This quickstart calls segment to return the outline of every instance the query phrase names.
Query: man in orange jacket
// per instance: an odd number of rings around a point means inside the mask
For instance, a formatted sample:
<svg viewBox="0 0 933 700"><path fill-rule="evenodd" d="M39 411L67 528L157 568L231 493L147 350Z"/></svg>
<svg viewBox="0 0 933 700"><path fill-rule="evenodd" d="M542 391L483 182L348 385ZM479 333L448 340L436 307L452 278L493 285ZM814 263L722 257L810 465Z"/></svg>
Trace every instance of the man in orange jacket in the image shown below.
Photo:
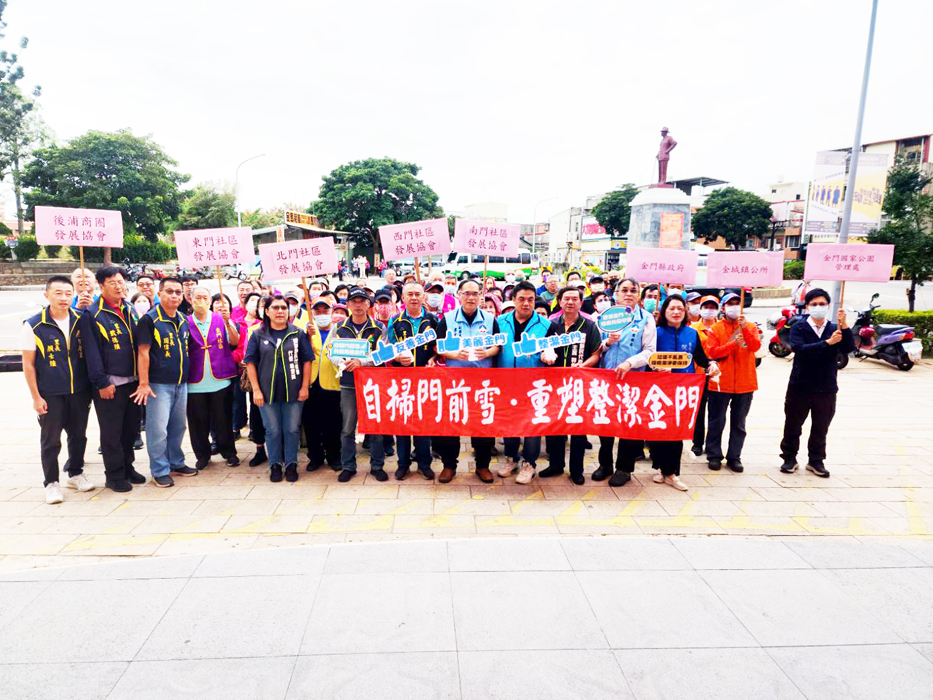
<svg viewBox="0 0 933 700"><path fill-rule="evenodd" d="M709 359L718 361L721 372L718 383L709 382L709 426L705 445L709 469L717 471L721 468L722 452L721 440L724 429L727 409L731 403L730 418L730 430L726 462L728 469L739 474L744 470L741 460L741 453L746 434L745 423L750 407L754 391L758 388L754 353L761 347L757 326L745 320L738 295L729 292L722 297L723 317L708 330L704 348Z"/></svg>

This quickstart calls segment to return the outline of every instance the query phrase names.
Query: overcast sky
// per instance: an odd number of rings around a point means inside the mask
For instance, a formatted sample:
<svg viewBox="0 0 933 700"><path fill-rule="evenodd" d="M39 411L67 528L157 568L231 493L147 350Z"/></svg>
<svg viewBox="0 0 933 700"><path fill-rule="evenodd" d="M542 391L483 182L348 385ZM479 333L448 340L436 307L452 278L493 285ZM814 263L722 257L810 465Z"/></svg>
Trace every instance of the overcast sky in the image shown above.
<svg viewBox="0 0 933 700"><path fill-rule="evenodd" d="M511 222L530 222L536 201L557 197L538 207L538 220L626 182L647 183L654 177L660 128L667 125L677 141L668 177L713 176L760 193L772 181L809 179L817 150L848 146L853 137L871 5L870 0L553 1L347 0L162 0L156 4L117 0L8 0L6 49L24 34L31 42L22 55L26 86L42 84L42 114L61 142L91 130L131 129L137 135L151 134L196 182L233 181L237 164L252 155L267 154L239 171L244 208L296 202L306 206L316 196L323 176L345 161L386 156L417 163L446 211L489 200L508 204ZM933 3L920 0L881 0L863 141L874 141L933 132L933 91L929 86Z"/></svg>

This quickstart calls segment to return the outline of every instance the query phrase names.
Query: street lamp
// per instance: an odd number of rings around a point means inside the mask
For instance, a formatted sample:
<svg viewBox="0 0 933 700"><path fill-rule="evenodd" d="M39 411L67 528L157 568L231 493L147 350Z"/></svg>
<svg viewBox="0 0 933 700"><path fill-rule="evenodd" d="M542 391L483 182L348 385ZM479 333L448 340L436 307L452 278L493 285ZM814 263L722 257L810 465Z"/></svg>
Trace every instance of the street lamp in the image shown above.
<svg viewBox="0 0 933 700"><path fill-rule="evenodd" d="M237 217L237 224L239 228L241 225L241 215L238 188L238 176L240 167L244 164L252 160L265 156L267 154L258 154L243 161L236 167L235 186L235 202Z"/></svg>
<svg viewBox="0 0 933 700"><path fill-rule="evenodd" d="M533 212L533 219L532 226L533 224L532 243L532 255L534 255L536 251L536 240L537 232L536 228L537 224L537 219L536 214L537 208L540 204L559 199L555 196L541 201L535 204Z"/></svg>

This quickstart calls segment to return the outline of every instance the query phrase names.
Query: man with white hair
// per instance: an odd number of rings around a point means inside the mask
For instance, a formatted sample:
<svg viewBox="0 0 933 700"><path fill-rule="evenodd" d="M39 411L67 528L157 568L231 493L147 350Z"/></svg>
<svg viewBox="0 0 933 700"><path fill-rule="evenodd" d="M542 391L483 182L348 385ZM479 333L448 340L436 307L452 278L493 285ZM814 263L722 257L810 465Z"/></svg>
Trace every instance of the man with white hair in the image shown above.
<svg viewBox="0 0 933 700"><path fill-rule="evenodd" d="M74 308L81 311L89 307L92 303L96 303L99 297L97 293L97 283L94 274L89 268L77 268L71 273L71 278L75 293L71 305Z"/></svg>

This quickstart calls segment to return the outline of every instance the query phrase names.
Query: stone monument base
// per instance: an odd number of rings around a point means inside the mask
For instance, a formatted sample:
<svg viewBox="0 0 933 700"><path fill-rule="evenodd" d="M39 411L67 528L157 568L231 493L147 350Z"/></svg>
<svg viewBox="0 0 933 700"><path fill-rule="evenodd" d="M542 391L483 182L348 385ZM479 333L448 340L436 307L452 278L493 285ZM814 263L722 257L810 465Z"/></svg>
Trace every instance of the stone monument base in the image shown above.
<svg viewBox="0 0 933 700"><path fill-rule="evenodd" d="M668 184L653 186L639 193L631 202L631 216L628 234L628 247L661 247L661 223L663 214L682 214L682 221L680 232L679 248L685 250L691 249L690 220L690 198L686 193ZM674 247L671 236L676 244L676 231L671 232L668 227L664 247ZM665 217L665 222L670 226L670 218Z"/></svg>

